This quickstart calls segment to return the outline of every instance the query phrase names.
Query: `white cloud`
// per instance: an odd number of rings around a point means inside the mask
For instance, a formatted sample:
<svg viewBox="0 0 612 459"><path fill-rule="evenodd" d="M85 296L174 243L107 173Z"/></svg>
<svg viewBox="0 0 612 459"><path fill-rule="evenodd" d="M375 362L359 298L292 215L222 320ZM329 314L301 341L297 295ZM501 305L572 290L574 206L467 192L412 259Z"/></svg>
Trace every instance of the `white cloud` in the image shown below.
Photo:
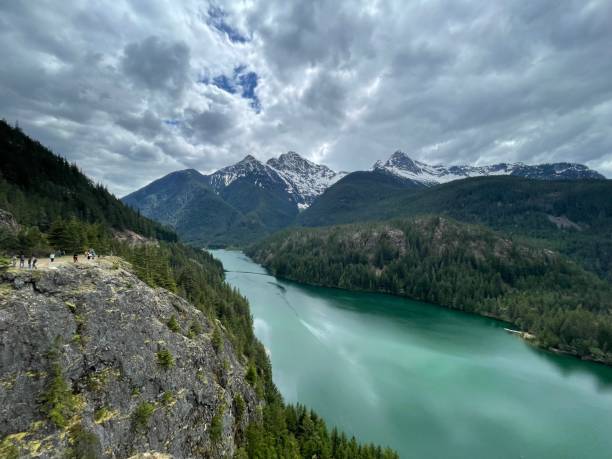
<svg viewBox="0 0 612 459"><path fill-rule="evenodd" d="M121 196L168 172L189 166L208 172L252 154L263 159L291 149L343 171L365 168L399 147L419 159L434 162L460 163L582 161L611 177L612 115L612 5L608 1L556 0L504 2L433 0L427 2L379 1L321 1L251 0L243 2L216 2L155 0L144 4L125 0L104 3L81 2L3 2L0 6L0 108L0 116L19 123L29 133L79 165L90 175ZM220 75L233 78L237 67L258 74L255 93L262 107L258 114L239 86L228 92L209 84Z"/></svg>

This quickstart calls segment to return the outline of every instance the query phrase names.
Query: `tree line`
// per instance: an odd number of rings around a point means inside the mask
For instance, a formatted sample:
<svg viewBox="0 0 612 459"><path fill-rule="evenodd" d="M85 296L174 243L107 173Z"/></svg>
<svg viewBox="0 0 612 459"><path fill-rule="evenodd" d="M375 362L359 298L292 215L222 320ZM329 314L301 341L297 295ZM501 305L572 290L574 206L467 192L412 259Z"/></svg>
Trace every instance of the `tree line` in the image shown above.
<svg viewBox="0 0 612 459"><path fill-rule="evenodd" d="M278 276L310 284L348 289L390 293L505 320L535 335L540 346L555 349L612 365L612 285L555 252L519 243L481 227L463 224L441 217L422 217L391 222L340 226L328 228L292 230L281 233L251 247L247 253Z"/></svg>

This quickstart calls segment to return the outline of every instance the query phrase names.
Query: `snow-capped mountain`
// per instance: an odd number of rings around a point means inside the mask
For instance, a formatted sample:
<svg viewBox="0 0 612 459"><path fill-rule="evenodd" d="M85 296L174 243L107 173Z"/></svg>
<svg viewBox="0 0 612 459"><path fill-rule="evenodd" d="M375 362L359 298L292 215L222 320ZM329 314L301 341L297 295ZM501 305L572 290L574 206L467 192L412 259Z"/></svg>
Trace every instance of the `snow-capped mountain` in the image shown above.
<svg viewBox="0 0 612 459"><path fill-rule="evenodd" d="M243 160L233 165L222 168L209 176L210 185L218 194L237 180L246 180L262 188L276 190L283 189L300 209L305 209L321 194L330 186L347 173L341 172L337 173L326 166L317 164L305 159L295 152L288 152L263 163L250 155L246 156Z"/></svg>
<svg viewBox="0 0 612 459"><path fill-rule="evenodd" d="M273 169L262 163L251 155L247 155L244 159L232 165L220 169L209 176L209 182L211 187L218 193L236 181L241 179L245 179L261 188L274 188L281 187L286 188L285 180Z"/></svg>
<svg viewBox="0 0 612 459"><path fill-rule="evenodd" d="M502 163L485 166L470 166L466 165L456 166L431 165L412 159L402 151L395 151L387 161L377 161L373 166L373 170L385 170L400 177L430 186L455 180L471 177L499 175L510 175L536 179L549 180L602 179L606 178L584 165L573 163L558 163L534 165L528 165L521 163Z"/></svg>
<svg viewBox="0 0 612 459"><path fill-rule="evenodd" d="M304 209L308 207L321 194L330 186L346 175L346 172L336 172L324 165L320 165L312 162L305 159L295 152L290 151L275 158L269 159L266 164L275 171L285 180L289 187L288 190L295 198L299 208Z"/></svg>

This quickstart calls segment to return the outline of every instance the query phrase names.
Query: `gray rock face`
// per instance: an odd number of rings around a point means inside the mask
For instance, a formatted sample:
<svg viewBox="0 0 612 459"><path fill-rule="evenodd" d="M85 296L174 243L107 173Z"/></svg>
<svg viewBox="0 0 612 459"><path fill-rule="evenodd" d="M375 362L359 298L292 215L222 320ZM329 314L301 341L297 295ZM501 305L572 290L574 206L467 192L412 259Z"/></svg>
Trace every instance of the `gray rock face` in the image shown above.
<svg viewBox="0 0 612 459"><path fill-rule="evenodd" d="M0 208L0 229L4 229L12 233L16 233L19 231L20 227L13 215L9 212Z"/></svg>
<svg viewBox="0 0 612 459"><path fill-rule="evenodd" d="M249 422L257 418L259 401L245 378L244 360L234 353L221 328L222 346L213 346L211 339L215 325L191 304L165 290L150 288L127 270L116 259L101 262L98 266L63 266L55 270L32 272L7 272L0 274L0 431L0 457L63 457L66 452L80 448L100 457L123 458L146 452L164 453L173 457L231 457ZM58 424L49 411L52 395L63 394L56 383L63 380L70 408L64 414L65 422ZM173 364L164 368L161 357L167 349ZM172 332L167 323L173 315L180 329Z"/></svg>

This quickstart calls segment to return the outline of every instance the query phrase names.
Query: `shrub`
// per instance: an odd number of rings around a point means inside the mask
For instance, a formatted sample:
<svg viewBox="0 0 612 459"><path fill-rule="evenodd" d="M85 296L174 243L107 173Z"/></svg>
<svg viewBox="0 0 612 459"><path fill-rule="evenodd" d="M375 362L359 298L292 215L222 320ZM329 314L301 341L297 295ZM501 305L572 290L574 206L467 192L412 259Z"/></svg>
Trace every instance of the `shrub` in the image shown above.
<svg viewBox="0 0 612 459"><path fill-rule="evenodd" d="M196 337L198 335L202 333L202 329L201 325L197 322L193 321L190 326L188 334L188 337L192 339Z"/></svg>
<svg viewBox="0 0 612 459"><path fill-rule="evenodd" d="M66 427L69 418L73 415L76 408L76 400L63 376L59 363L55 362L52 367L52 376L49 386L42 396L43 411L54 424L59 427Z"/></svg>
<svg viewBox="0 0 612 459"><path fill-rule="evenodd" d="M175 315L172 315L169 320L168 319L167 325L170 330L174 332L178 332L180 331L180 327L176 318Z"/></svg>
<svg viewBox="0 0 612 459"><path fill-rule="evenodd" d="M241 394L236 394L233 401L234 406L235 416L236 422L238 423L241 421L246 407L245 402Z"/></svg>
<svg viewBox="0 0 612 459"><path fill-rule="evenodd" d="M210 433L210 437L213 444L215 444L219 442L221 438L223 431L223 407L220 408L217 412L213 417L211 421Z"/></svg>
<svg viewBox="0 0 612 459"><path fill-rule="evenodd" d="M165 391L162 395L161 399L161 403L165 406L167 407L172 405L175 401L175 397L171 391Z"/></svg>
<svg viewBox="0 0 612 459"><path fill-rule="evenodd" d="M137 406L132 415L132 423L135 430L142 430L147 429L150 418L154 412L155 408L154 404L144 401Z"/></svg>
<svg viewBox="0 0 612 459"><path fill-rule="evenodd" d="M245 377L251 386L255 386L257 379L257 373L254 365L250 363Z"/></svg>
<svg viewBox="0 0 612 459"><path fill-rule="evenodd" d="M211 341L213 347L217 352L221 349L222 343L222 339L221 334L217 326L215 326L214 329L212 336Z"/></svg>
<svg viewBox="0 0 612 459"><path fill-rule="evenodd" d="M174 359L172 355L168 349L164 348L156 353L157 358L157 362L159 366L166 370L170 368L174 365Z"/></svg>
<svg viewBox="0 0 612 459"><path fill-rule="evenodd" d="M85 429L80 423L71 428L69 433L71 438L72 447L68 450L67 457L70 459L97 459L101 458L101 446L98 437L93 433Z"/></svg>

